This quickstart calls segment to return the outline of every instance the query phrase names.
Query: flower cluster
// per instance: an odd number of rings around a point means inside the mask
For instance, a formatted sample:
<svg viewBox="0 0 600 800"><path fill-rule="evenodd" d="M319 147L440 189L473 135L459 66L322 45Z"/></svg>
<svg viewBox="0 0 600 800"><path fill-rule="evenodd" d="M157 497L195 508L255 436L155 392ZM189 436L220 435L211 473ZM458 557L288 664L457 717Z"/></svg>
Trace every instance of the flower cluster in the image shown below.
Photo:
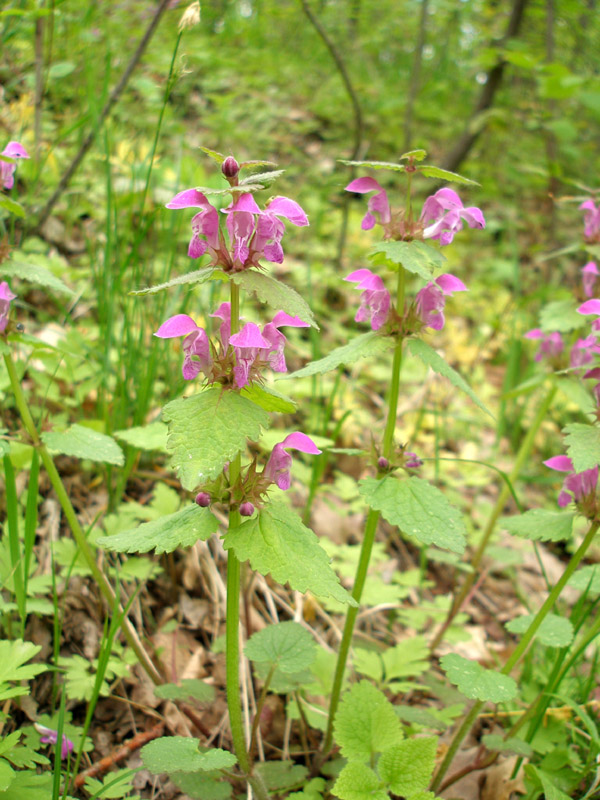
<svg viewBox="0 0 600 800"><path fill-rule="evenodd" d="M578 473L574 470L573 461L568 456L560 455L551 458L543 462L548 468L568 474L563 483L562 489L558 498L558 505L562 508L567 506L574 501L588 517L595 512L596 498L596 490L598 482L599 472L598 466Z"/></svg>
<svg viewBox="0 0 600 800"><path fill-rule="evenodd" d="M14 176L16 169L16 163L0 160L0 182L5 189L9 190L13 188L14 182ZM0 155L13 159L28 159L29 155L23 146L18 141L10 141Z"/></svg>
<svg viewBox="0 0 600 800"><path fill-rule="evenodd" d="M595 203L591 199L583 202L579 207L579 209L584 211L584 234L585 238L591 241L600 241L600 206L596 207Z"/></svg>

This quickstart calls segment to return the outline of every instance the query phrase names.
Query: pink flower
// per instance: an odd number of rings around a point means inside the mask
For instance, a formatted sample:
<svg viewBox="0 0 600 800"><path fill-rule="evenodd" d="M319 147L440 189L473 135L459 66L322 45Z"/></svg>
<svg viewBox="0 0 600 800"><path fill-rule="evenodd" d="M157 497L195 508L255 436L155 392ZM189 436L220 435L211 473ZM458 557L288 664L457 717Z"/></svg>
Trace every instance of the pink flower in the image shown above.
<svg viewBox="0 0 600 800"><path fill-rule="evenodd" d="M485 220L480 209L476 207L464 208L462 202L456 192L448 188L442 188L433 195L427 198L424 204L420 220L427 225L423 233L424 238L438 239L441 245L446 245L451 243L456 232L461 231L464 219L471 228L485 228Z"/></svg>
<svg viewBox="0 0 600 800"><path fill-rule="evenodd" d="M600 407L600 367L596 367L587 371L583 376L584 379L595 379L597 382L592 390L597 406Z"/></svg>
<svg viewBox="0 0 600 800"><path fill-rule="evenodd" d="M600 352L600 345L598 345L596 337L593 334L583 339L578 339L573 346L570 356L570 367L580 367L590 363L594 360L594 356Z"/></svg>
<svg viewBox="0 0 600 800"><path fill-rule="evenodd" d="M547 466L552 469L557 471L570 473L563 483L563 486L558 498L558 506L563 507L568 506L573 499L577 503L584 501L595 493L598 481L599 471L597 466L579 473L575 473L572 461L569 457L562 455L553 457L543 462Z"/></svg>
<svg viewBox="0 0 600 800"><path fill-rule="evenodd" d="M56 745L58 738L58 732L38 723L34 723L34 726L38 733L42 734L40 741L43 744L47 744ZM74 743L63 733L61 751L61 758L64 759L74 750Z"/></svg>
<svg viewBox="0 0 600 800"><path fill-rule="evenodd" d="M453 292L462 291L468 291L467 287L456 277L450 274L442 274L435 281L429 283L417 293L415 300L417 314L425 326L437 330L443 329L445 322L444 309L447 296L452 296Z"/></svg>
<svg viewBox="0 0 600 800"><path fill-rule="evenodd" d="M234 368L234 379L237 387L242 388L249 384L249 375L250 369L256 360L261 355L261 351L269 351L271 344L261 333L257 325L250 322L245 325L238 333L230 337L229 342L233 347L235 355L236 361Z"/></svg>
<svg viewBox="0 0 600 800"><path fill-rule="evenodd" d="M231 309L230 302L223 302L216 311L209 315L212 317L219 318L223 321L222 322L219 328L220 336L224 351L228 349L231 326Z"/></svg>
<svg viewBox="0 0 600 800"><path fill-rule="evenodd" d="M7 282L4 281L0 283L0 333L4 332L8 323L11 301L17 297L12 292Z"/></svg>
<svg viewBox="0 0 600 800"><path fill-rule="evenodd" d="M154 335L160 338L173 338L185 336L183 343L184 358L182 373L185 380L193 380L200 372L209 373L213 363L210 351L209 339L204 329L200 328L190 316L183 314L179 314L170 318L161 325Z"/></svg>
<svg viewBox="0 0 600 800"><path fill-rule="evenodd" d="M188 249L189 257L195 259L200 257L208 251L214 264L222 263L221 243L219 231L219 220L218 213L208 201L204 194L195 189L189 189L179 193L165 206L170 209L199 208L203 209L192 218L192 236Z"/></svg>
<svg viewBox="0 0 600 800"><path fill-rule="evenodd" d="M16 170L16 164L3 161L0 161L0 181L3 185L5 189L12 189L14 182L14 174ZM2 152L1 155L16 159L29 159L29 155L23 146L18 142L11 140Z"/></svg>
<svg viewBox="0 0 600 800"><path fill-rule="evenodd" d="M287 326L296 327L310 327L309 323L306 323L296 316L292 316L280 310L275 316L271 322L266 324L263 328L262 333L265 339L270 342L271 347L267 355L268 362L274 372L287 372L287 367L284 354L284 348L287 341L286 337L280 332L279 328Z"/></svg>
<svg viewBox="0 0 600 800"><path fill-rule="evenodd" d="M362 322L370 321L372 330L379 330L388 319L391 301L390 294L386 289L381 278L368 269L358 269L343 279L357 284L357 289L363 289L360 305L355 317L355 321Z"/></svg>
<svg viewBox="0 0 600 800"><path fill-rule="evenodd" d="M418 469L423 465L423 461L418 457L416 453L412 452L404 452L404 467L411 469Z"/></svg>
<svg viewBox="0 0 600 800"><path fill-rule="evenodd" d="M533 329L524 334L524 338L535 340L540 340L540 345L535 357L535 361L540 362L544 357L555 358L561 354L564 348L562 336L559 332L545 333L540 329Z"/></svg>
<svg viewBox="0 0 600 800"><path fill-rule="evenodd" d="M591 261L586 264L581 270L583 277L583 288L585 296L589 298L593 297L593 290L597 277L600 273L595 262Z"/></svg>
<svg viewBox="0 0 600 800"><path fill-rule="evenodd" d="M600 299L590 299L577 308L577 312L583 315L597 315L600 317ZM596 331L600 331L600 318L592 322L592 330Z"/></svg>
<svg viewBox="0 0 600 800"><path fill-rule="evenodd" d="M587 200L580 205L579 209L584 211L584 234L587 239L596 239L600 233L600 207L597 208L592 200Z"/></svg>
<svg viewBox="0 0 600 800"><path fill-rule="evenodd" d="M313 441L306 434L299 432L295 432L290 434L281 442L275 445L263 471L263 475L283 490L289 489L291 482L291 476L290 471L292 464L292 457L285 449L294 449L305 453L314 454L319 454L323 452L318 449Z"/></svg>
<svg viewBox="0 0 600 800"><path fill-rule="evenodd" d="M363 177L354 180L344 188L347 191L361 194L365 193L378 192L368 200L368 210L362 221L361 226L363 230L370 230L378 223L384 226L391 221L391 213L386 191L383 188L373 177Z"/></svg>

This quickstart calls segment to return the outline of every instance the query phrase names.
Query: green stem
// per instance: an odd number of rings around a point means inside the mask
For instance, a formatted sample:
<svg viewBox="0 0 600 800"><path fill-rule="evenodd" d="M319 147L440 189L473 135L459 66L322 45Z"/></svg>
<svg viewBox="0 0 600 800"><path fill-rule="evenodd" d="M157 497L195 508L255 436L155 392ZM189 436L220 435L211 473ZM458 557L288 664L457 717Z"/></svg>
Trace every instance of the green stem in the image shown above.
<svg viewBox="0 0 600 800"><path fill-rule="evenodd" d="M53 460L40 438L22 389L11 353L3 355L18 411L25 428L38 452L63 511L76 543L84 558L101 592L111 608L115 607L115 592L96 562L93 550L87 540ZM146 652L136 632L128 618L124 617L121 626L124 635L143 668L156 685L163 683L163 679Z"/></svg>
<svg viewBox="0 0 600 800"><path fill-rule="evenodd" d="M542 623L557 601L562 591L590 547L600 525L600 521L593 521L585 537L577 550L572 557L561 577L557 582L534 618L510 657L500 671L503 675L508 675L524 655L528 647ZM446 755L435 776L430 787L431 791L435 792L438 788L457 751L472 725L483 705L483 700L474 704L465 720L455 735Z"/></svg>
<svg viewBox="0 0 600 800"><path fill-rule="evenodd" d="M348 608L336 666L329 708L327 728L321 752L323 758L330 752L333 740L333 727L342 688L344 675L355 623L366 578L378 523L381 512L370 509L366 519L365 529L352 595L358 606ZM396 422L403 348L403 338L398 336L394 351L391 382L386 423L383 439L382 454L387 460L391 457L394 445L394 435ZM405 270L400 265L397 284L397 310L399 315L403 314L404 298ZM378 471L379 478L385 471Z"/></svg>
<svg viewBox="0 0 600 800"><path fill-rule="evenodd" d="M519 478L522 468L530 456L538 430L544 420L557 392L557 387L553 384L539 407L535 418L522 442L512 470L500 493L488 519L477 549L471 561L473 570L466 578L449 611L446 619L430 643L430 649L433 653L441 642L446 631L461 608L479 573L478 568L483 558L498 519L503 511L511 493L512 484Z"/></svg>

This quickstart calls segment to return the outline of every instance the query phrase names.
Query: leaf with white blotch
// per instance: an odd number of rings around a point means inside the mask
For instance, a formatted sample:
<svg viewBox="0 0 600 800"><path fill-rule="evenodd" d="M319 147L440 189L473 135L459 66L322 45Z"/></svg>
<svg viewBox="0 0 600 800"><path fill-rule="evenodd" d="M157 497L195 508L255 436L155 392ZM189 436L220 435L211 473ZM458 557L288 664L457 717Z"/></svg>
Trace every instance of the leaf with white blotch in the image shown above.
<svg viewBox="0 0 600 800"><path fill-rule="evenodd" d="M512 534L535 541L563 541L571 538L575 514L570 512L552 511L541 509L532 509L523 514L502 518L501 525Z"/></svg>
<svg viewBox="0 0 600 800"><path fill-rule="evenodd" d="M137 528L121 532L110 536L100 537L95 543L106 549L122 553L147 552L153 549L156 554L169 553L180 547L188 547L200 540L205 541L218 530L218 521L209 510L193 504L171 514L140 524Z"/></svg>
<svg viewBox="0 0 600 800"><path fill-rule="evenodd" d="M295 412L297 408L296 402L290 398L274 390L271 386L262 385L255 382L245 387L241 391L242 396L247 398L266 411L271 412L290 414Z"/></svg>
<svg viewBox="0 0 600 800"><path fill-rule="evenodd" d="M64 432L45 432L41 435L42 440L49 450L68 456L121 466L124 464L124 455L119 445L109 436L80 425L74 424Z"/></svg>
<svg viewBox="0 0 600 800"><path fill-rule="evenodd" d="M260 302L267 304L277 311L283 311L291 316L296 316L304 322L318 330L319 327L310 308L302 296L292 288L268 274L249 269L244 271L232 274L232 279L246 291L255 294Z"/></svg>
<svg viewBox="0 0 600 800"><path fill-rule="evenodd" d="M4 279L10 279L15 277L25 281L39 285L58 292L73 295L74 293L62 280L57 277L49 270L43 267L33 264L24 263L15 259L13 253L13 257L0 265L0 276Z"/></svg>
<svg viewBox="0 0 600 800"><path fill-rule="evenodd" d="M286 673L294 673L309 668L316 657L315 642L309 631L294 621L287 621L274 625L270 625L254 634L249 640L245 649L245 654L250 661L267 664L271 668L277 668Z"/></svg>
<svg viewBox="0 0 600 800"><path fill-rule="evenodd" d="M262 428L268 428L270 421L269 415L261 408L235 391L212 387L192 396L180 398L167 404L163 410L163 417L169 426L167 448L172 454L170 465L177 473L182 486L191 492L200 484L216 478L226 463L246 447L247 440L258 441Z"/></svg>
<svg viewBox="0 0 600 800"><path fill-rule="evenodd" d="M130 292L131 295L139 296L140 295L154 294L174 286L202 283L215 279L224 280L228 280L228 276L222 271L213 266L208 266L203 268L181 275L175 277L164 283Z"/></svg>
<svg viewBox="0 0 600 800"><path fill-rule="evenodd" d="M437 741L436 737L419 737L403 741L386 750L382 755L378 763L378 770L381 777L393 794L409 797L418 791L425 790L430 782L435 764Z"/></svg>
<svg viewBox="0 0 600 800"><path fill-rule="evenodd" d="M472 185L479 186L480 184L473 180L464 177L456 173L431 165L421 165L417 167L419 173L420 173L426 177L433 178L449 182L459 183L466 185Z"/></svg>
<svg viewBox="0 0 600 800"><path fill-rule="evenodd" d="M543 620L534 637L542 644L546 646L557 647L565 647L571 643L574 633L572 624L569 619L553 614L548 614ZM530 627L535 615L529 614L520 616L508 622L505 626L509 632L517 634L523 634Z"/></svg>
<svg viewBox="0 0 600 800"><path fill-rule="evenodd" d="M147 451L158 450L166 452L167 448L167 434L168 430L167 425L158 421L156 421L147 425L134 427L114 432L114 437L120 441L139 449Z"/></svg>
<svg viewBox="0 0 600 800"><path fill-rule="evenodd" d="M478 662L472 661L456 654L447 654L441 658L441 665L449 680L468 698L497 703L511 700L517 695L517 684L512 677L482 667Z"/></svg>
<svg viewBox="0 0 600 800"><path fill-rule="evenodd" d="M592 425L587 425L579 423L573 423L566 426L562 431L565 435L565 443L567 447L567 452L572 461L575 472L580 472L594 468L600 464L600 428Z"/></svg>
<svg viewBox="0 0 600 800"><path fill-rule="evenodd" d="M414 537L423 544L434 544L438 547L460 553L464 551L466 543L466 529L460 512L450 504L441 491L427 481L413 476L402 480L393 474L382 478L366 478L359 482L359 492L371 508L381 512L385 519L392 524L397 526L406 534Z"/></svg>
<svg viewBox="0 0 600 800"><path fill-rule="evenodd" d="M383 169L400 172L404 172L406 169L406 165L391 162L373 161L356 161L352 160L338 159L339 162L345 165L350 166L366 167L379 170L379 169Z"/></svg>
<svg viewBox="0 0 600 800"><path fill-rule="evenodd" d="M567 333L573 330L583 327L585 320L582 315L577 313L575 305L571 299L554 301L544 306L540 314L540 327L543 331L548 333L553 332Z"/></svg>
<svg viewBox="0 0 600 800"><path fill-rule="evenodd" d="M310 591L317 596L329 596L345 604L356 605L356 603L341 585L337 576L330 565L330 560L315 534L303 524L297 514L281 501L273 501L252 518L229 530L224 539L224 549L232 549L239 561L249 561L252 569L264 575L271 574L274 579L281 584L289 583L292 589L302 592Z"/></svg>
<svg viewBox="0 0 600 800"><path fill-rule="evenodd" d="M215 696L215 690L214 686L210 685L199 679L184 679L178 684L171 683L163 684L154 687L154 693L158 698L170 700L178 700L186 702L193 699L201 703L208 703L213 701Z"/></svg>
<svg viewBox="0 0 600 800"><path fill-rule="evenodd" d="M6 210L10 213L21 218L25 218L25 210L20 204L4 194L0 194L0 207Z"/></svg>
<svg viewBox="0 0 600 800"><path fill-rule="evenodd" d="M155 774L178 772L205 772L220 769L230 769L237 761L236 757L230 752L220 749L211 749L203 752L199 750L200 743L198 739L178 736L158 738L143 747L141 751L142 761L145 767Z"/></svg>
<svg viewBox="0 0 600 800"><path fill-rule="evenodd" d="M568 585L580 591L590 594L600 594L600 564L588 565L579 568L569 580Z"/></svg>
<svg viewBox="0 0 600 800"><path fill-rule="evenodd" d="M311 363L299 370L291 374L283 376L281 379L299 378L328 372L342 365L353 364L361 358L376 358L393 347L394 343L392 338L380 335L373 331L369 331L356 337L346 344L335 349L325 357Z"/></svg>
<svg viewBox="0 0 600 800"><path fill-rule="evenodd" d="M467 394L476 405L493 419L494 415L477 396L469 386L461 375L455 370L429 345L421 339L410 339L408 342L408 348L412 355L416 356L435 372L448 379L452 385Z"/></svg>
<svg viewBox="0 0 600 800"><path fill-rule="evenodd" d="M357 762L349 762L341 771L331 791L333 795L343 800L389 800L388 792L383 787L382 781L372 769L365 764Z"/></svg>
<svg viewBox="0 0 600 800"><path fill-rule="evenodd" d="M426 281L434 281L434 271L442 268L446 258L440 251L421 241L406 242L402 241L385 241L377 244L373 247L372 253L381 253L394 264L401 265L408 271L418 275Z"/></svg>
<svg viewBox="0 0 600 800"><path fill-rule="evenodd" d="M340 745L341 754L347 759L370 762L376 753L380 753L397 744L403 740L402 728L393 706L382 692L366 680L352 685L350 690L343 695L335 719L334 729L336 742Z"/></svg>

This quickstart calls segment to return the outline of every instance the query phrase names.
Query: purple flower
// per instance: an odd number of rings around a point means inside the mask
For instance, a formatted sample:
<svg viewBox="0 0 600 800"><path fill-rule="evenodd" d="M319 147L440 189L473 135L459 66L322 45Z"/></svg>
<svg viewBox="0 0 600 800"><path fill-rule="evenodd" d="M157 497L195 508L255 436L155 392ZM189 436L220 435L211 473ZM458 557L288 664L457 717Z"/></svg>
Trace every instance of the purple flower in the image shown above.
<svg viewBox="0 0 600 800"><path fill-rule="evenodd" d="M216 311L209 315L212 317L219 318L223 321L219 327L219 332L224 351L227 350L229 343L231 327L231 307L230 302L223 302Z"/></svg>
<svg viewBox="0 0 600 800"><path fill-rule="evenodd" d="M597 406L600 408L600 367L596 367L587 371L583 376L584 379L594 379L598 382L594 386L592 390Z"/></svg>
<svg viewBox="0 0 600 800"><path fill-rule="evenodd" d="M263 475L283 490L289 489L291 482L291 476L290 471L292 464L292 457L285 449L294 449L305 453L314 454L320 454L321 452L316 446L314 442L306 434L299 432L295 432L290 434L281 442L275 445L263 471Z"/></svg>
<svg viewBox="0 0 600 800"><path fill-rule="evenodd" d="M597 315L600 317L600 299L590 299L577 308L577 312L583 315ZM600 331L600 318L592 322L592 330L596 331Z"/></svg>
<svg viewBox="0 0 600 800"><path fill-rule="evenodd" d="M411 469L415 469L419 468L423 465L423 461L413 452L404 452L404 460L405 458L404 467Z"/></svg>
<svg viewBox="0 0 600 800"><path fill-rule="evenodd" d="M200 372L209 373L213 363L210 351L209 339L204 329L200 328L190 316L183 314L179 314L170 318L161 325L154 335L160 338L173 338L185 336L183 343L184 358L182 373L185 380L193 380Z"/></svg>
<svg viewBox="0 0 600 800"><path fill-rule="evenodd" d="M600 207L597 208L592 200L587 200L580 205L579 209L584 211L584 234L587 239L596 239L600 234Z"/></svg>
<svg viewBox="0 0 600 800"><path fill-rule="evenodd" d="M16 164L3 161L0 161L0 181L3 185L5 189L12 189L14 182L14 174L16 170ZM25 149L18 141L10 141L1 154L1 155L16 159L29 159L30 157Z"/></svg>
<svg viewBox="0 0 600 800"><path fill-rule="evenodd" d="M284 354L284 348L287 341L286 337L280 332L279 328L287 326L296 327L310 327L309 323L306 323L296 316L292 316L280 310L275 316L272 321L263 326L262 334L265 339L270 342L270 349L267 355L268 362L274 372L287 372L287 367Z"/></svg>
<svg viewBox="0 0 600 800"><path fill-rule="evenodd" d="M4 332L7 326L9 317L10 305L11 301L17 297L12 292L7 282L4 281L0 283L0 333Z"/></svg>
<svg viewBox="0 0 600 800"><path fill-rule="evenodd" d="M540 340L540 345L535 357L535 361L539 362L545 357L554 358L560 355L564 348L563 338L559 332L545 333L540 329L533 329L524 334L524 338L535 340Z"/></svg>
<svg viewBox="0 0 600 800"><path fill-rule="evenodd" d="M448 188L442 188L433 195L427 198L424 204L420 219L427 226L423 233L424 238L438 239L442 246L451 243L455 234L463 228L463 219L472 228L485 228L485 220L480 209L476 207L465 208L456 192Z"/></svg>
<svg viewBox="0 0 600 800"><path fill-rule="evenodd" d="M34 723L34 726L38 733L42 734L40 740L41 744L47 744L56 745L58 737L58 731L46 727L38 723ZM61 758L64 759L74 750L74 743L63 733L61 751Z"/></svg>
<svg viewBox="0 0 600 800"><path fill-rule="evenodd" d="M573 346L570 356L570 366L575 368L583 366L592 362L596 354L600 353L600 345L598 345L596 337L593 334L583 339L578 339Z"/></svg>
<svg viewBox="0 0 600 800"><path fill-rule="evenodd" d="M388 319L391 301L389 292L385 289L382 279L368 269L359 269L347 276L344 280L357 283L357 288L364 290L361 296L360 306L354 320L360 322L370 321L372 330L379 330Z"/></svg>
<svg viewBox="0 0 600 800"><path fill-rule="evenodd" d="M242 388L249 384L249 372L256 359L260 356L261 351L269 351L271 344L261 333L257 325L250 322L245 325L239 332L231 336L229 340L234 350L236 361L234 368L234 377L235 383L238 388Z"/></svg>
<svg viewBox="0 0 600 800"><path fill-rule="evenodd" d="M450 274L442 274L435 281L429 283L417 293L415 300L417 313L425 326L437 330L443 329L445 322L444 309L447 296L452 296L453 292L462 291L468 291L467 287L456 277Z"/></svg>
<svg viewBox="0 0 600 800"><path fill-rule="evenodd" d="M594 292L593 290L597 277L600 273L595 262L591 261L586 264L581 270L583 277L583 289L586 297L591 298Z"/></svg>
<svg viewBox="0 0 600 800"><path fill-rule="evenodd" d="M208 251L214 264L221 263L221 244L219 232L219 220L218 213L203 194L196 189L189 189L179 193L165 206L170 209L201 208L200 212L192 218L192 236L188 249L188 256L196 260Z"/></svg>
<svg viewBox="0 0 600 800"><path fill-rule="evenodd" d="M558 498L558 506L563 507L568 506L573 499L576 503L581 502L592 496L595 492L598 481L599 471L597 466L579 473L575 473L572 461L569 457L563 455L553 457L543 462L547 466L552 469L557 471L570 473L564 480L562 489Z"/></svg>
<svg viewBox="0 0 600 800"><path fill-rule="evenodd" d="M371 230L377 222L383 227L391 221L391 213L386 191L383 188L373 177L363 177L354 180L344 188L347 191L361 194L365 193L378 192L368 200L368 210L362 221L361 226L363 230Z"/></svg>

